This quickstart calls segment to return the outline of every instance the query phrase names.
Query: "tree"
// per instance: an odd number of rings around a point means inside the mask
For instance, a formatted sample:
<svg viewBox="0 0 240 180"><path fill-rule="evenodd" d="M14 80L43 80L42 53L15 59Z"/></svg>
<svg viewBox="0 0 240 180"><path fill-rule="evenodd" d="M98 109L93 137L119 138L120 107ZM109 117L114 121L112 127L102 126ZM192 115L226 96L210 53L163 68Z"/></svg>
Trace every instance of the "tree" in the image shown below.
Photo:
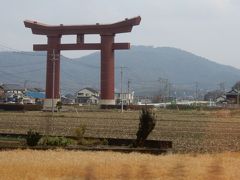
<svg viewBox="0 0 240 180"><path fill-rule="evenodd" d="M236 82L232 88L233 89L240 90L240 81Z"/></svg>
<svg viewBox="0 0 240 180"><path fill-rule="evenodd" d="M60 101L58 101L56 105L58 111L60 111L62 108L62 102Z"/></svg>
<svg viewBox="0 0 240 180"><path fill-rule="evenodd" d="M139 119L140 120L139 124L139 128L137 134L136 133L137 138L133 145L135 147L143 146L145 141L146 140L148 136L154 128L156 124L156 116L152 109L146 107L142 109Z"/></svg>
<svg viewBox="0 0 240 180"><path fill-rule="evenodd" d="M219 97L225 93L219 90L212 90L214 91L209 91L208 93L204 95L204 100L206 101L215 100Z"/></svg>

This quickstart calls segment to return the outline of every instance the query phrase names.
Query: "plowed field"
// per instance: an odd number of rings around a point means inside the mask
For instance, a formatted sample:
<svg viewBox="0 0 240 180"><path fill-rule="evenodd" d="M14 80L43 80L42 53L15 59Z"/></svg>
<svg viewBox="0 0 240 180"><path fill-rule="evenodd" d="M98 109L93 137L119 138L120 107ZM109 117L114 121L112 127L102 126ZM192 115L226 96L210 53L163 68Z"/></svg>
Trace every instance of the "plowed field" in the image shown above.
<svg viewBox="0 0 240 180"><path fill-rule="evenodd" d="M168 140L173 141L173 152L212 152L235 151L240 151L240 111L234 110L202 111L182 111L161 110L156 111L157 117L157 125L149 137L149 139L160 140ZM55 113L52 120L51 113L41 112L0 112L0 133L16 133L25 134L30 128L43 134L47 132L53 135L71 136L75 136L75 129L83 125L87 126L85 136L88 137L115 138L134 138L138 128L138 123L139 111L128 111L123 113L115 111L97 111L89 112L85 111L76 113L77 112L65 112Z"/></svg>

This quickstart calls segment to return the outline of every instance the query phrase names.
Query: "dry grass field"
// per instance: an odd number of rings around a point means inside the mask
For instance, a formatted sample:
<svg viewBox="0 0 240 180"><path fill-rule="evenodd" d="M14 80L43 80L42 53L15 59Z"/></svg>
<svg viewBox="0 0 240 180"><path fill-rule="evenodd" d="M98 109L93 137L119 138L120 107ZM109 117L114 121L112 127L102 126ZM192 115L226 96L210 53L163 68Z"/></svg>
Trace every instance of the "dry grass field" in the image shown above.
<svg viewBox="0 0 240 180"><path fill-rule="evenodd" d="M109 152L85 152L65 151L61 150L55 151L35 151L27 150L23 151L19 150L13 151L4 151L0 152L0 179L8 180L31 179L64 179L68 180L75 179L84 179L88 180L101 179L99 180L121 179L125 180L130 179L183 179L198 179L209 180L234 179L238 180L240 177L239 171L240 163L240 153L201 154L196 155L192 154L184 154L163 155L157 156L133 153L129 154L125 154Z"/></svg>
<svg viewBox="0 0 240 180"><path fill-rule="evenodd" d="M157 110L157 123L155 128L149 137L149 139L162 140L169 140L173 142L173 152L188 153L198 153L196 152L205 153L232 151L240 151L240 110L224 110L204 111L190 110L186 111L168 110ZM139 111L126 111L123 113L115 110L93 110L89 111L85 110L77 112L65 112L55 113L54 119L51 118L51 113L41 112L0 112L0 133L25 133L30 129L32 129L42 133L48 132L53 135L74 136L75 134L75 129L83 125L87 126L85 136L90 137L115 138L128 138L135 139L139 121Z"/></svg>

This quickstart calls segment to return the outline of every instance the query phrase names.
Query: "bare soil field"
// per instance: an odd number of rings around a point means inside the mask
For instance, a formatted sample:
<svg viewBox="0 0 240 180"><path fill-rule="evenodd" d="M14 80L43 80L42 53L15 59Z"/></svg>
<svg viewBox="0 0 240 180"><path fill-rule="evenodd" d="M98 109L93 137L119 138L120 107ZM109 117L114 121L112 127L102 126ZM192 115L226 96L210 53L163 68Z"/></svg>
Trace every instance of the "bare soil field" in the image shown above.
<svg viewBox="0 0 240 180"><path fill-rule="evenodd" d="M61 150L55 151L37 151L27 150L23 151L19 150L13 151L4 151L0 152L0 179L8 180L9 179L13 180L26 179L40 179L84 179L89 180L98 179L102 180L109 179L162 179L197 179L201 180L226 179L238 180L240 177L239 173L240 161L240 153L201 154L184 154L160 155L158 156L134 153L129 154L125 154L109 152L79 152Z"/></svg>
<svg viewBox="0 0 240 180"><path fill-rule="evenodd" d="M189 111L166 110L157 110L157 123L155 128L148 139L159 140L168 140L173 142L173 152L182 153L193 153L197 152L204 153L210 153L230 151L240 151L240 110L225 110L205 111L187 110ZM0 112L0 133L16 133L25 134L30 128L43 134L45 133L49 133L53 135L70 136L75 136L75 129L85 124L86 128L85 137L112 138L127 138L132 139L136 138L136 134L138 127L139 119L139 111L126 111L123 113L115 110L89 111L83 110L85 111L73 112L63 112L55 113L52 120L51 113L43 112Z"/></svg>

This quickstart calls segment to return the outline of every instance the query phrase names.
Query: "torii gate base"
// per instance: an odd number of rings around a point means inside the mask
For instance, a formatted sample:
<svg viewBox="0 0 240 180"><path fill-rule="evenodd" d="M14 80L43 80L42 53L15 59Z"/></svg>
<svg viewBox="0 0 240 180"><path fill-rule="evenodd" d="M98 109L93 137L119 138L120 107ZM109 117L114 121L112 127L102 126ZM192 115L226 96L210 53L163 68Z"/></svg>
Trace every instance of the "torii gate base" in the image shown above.
<svg viewBox="0 0 240 180"><path fill-rule="evenodd" d="M55 111L56 109L57 103L61 101L60 97L59 99L53 99L45 98L43 104L43 111L52 111L52 108L53 106Z"/></svg>
<svg viewBox="0 0 240 180"><path fill-rule="evenodd" d="M126 19L123 21L111 24L99 25L101 24L91 25L77 25L67 26L63 25L55 26L51 26L39 23L35 21L24 21L25 27L31 28L33 34L46 35L48 39L48 44L33 45L33 49L36 51L47 51L47 60L46 83L46 98L44 102L44 109L50 109L56 106L56 104L60 99L60 50L101 50L101 80L100 105L115 105L114 90L114 50L119 49L130 49L130 43L114 43L115 34L122 33L131 32L133 26L140 24L141 19L142 18L138 17L130 19ZM101 43L84 43L84 34L97 34L101 36ZM61 37L64 35L76 35L77 37L76 43L72 44L61 44Z"/></svg>

